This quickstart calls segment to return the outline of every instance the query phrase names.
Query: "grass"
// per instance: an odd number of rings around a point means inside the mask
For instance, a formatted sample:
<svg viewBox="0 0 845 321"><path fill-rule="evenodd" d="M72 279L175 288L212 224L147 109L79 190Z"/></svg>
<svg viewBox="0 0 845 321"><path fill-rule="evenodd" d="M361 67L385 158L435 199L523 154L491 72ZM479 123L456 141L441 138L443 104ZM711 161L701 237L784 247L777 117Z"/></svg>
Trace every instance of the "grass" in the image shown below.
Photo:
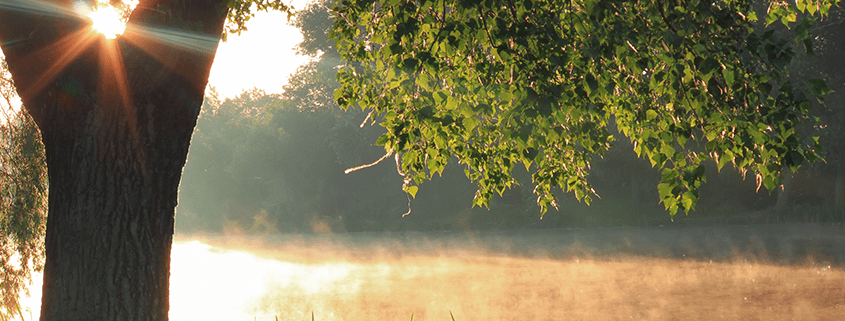
<svg viewBox="0 0 845 321"><path fill-rule="evenodd" d="M454 316L450 310L449 314L452 321L456 321L455 317ZM315 315L313 311L311 313L311 321L315 321ZM413 321L414 319L415 314L413 311L411 314L410 321ZM278 317L275 317L275 321L279 321Z"/></svg>

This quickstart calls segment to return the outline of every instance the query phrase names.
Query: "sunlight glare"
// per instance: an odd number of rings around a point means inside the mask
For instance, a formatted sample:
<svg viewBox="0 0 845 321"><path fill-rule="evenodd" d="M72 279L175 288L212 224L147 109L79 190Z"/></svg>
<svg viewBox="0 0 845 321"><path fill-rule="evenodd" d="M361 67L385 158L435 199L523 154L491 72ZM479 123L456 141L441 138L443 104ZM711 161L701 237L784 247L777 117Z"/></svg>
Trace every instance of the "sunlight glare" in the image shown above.
<svg viewBox="0 0 845 321"><path fill-rule="evenodd" d="M177 242L173 244L171 269L170 312L170 319L182 321L193 320L253 320L258 319L269 320L273 316L256 310L258 302L275 286L293 285L309 294L320 293L334 293L338 291L338 282L344 281L356 266L349 264L332 264L310 265L260 258L251 253L217 248L197 241Z"/></svg>
<svg viewBox="0 0 845 321"><path fill-rule="evenodd" d="M100 2L86 15L92 20L92 29L104 35L108 39L113 39L124 32L125 28L125 22L122 21L120 12L114 7L105 3Z"/></svg>

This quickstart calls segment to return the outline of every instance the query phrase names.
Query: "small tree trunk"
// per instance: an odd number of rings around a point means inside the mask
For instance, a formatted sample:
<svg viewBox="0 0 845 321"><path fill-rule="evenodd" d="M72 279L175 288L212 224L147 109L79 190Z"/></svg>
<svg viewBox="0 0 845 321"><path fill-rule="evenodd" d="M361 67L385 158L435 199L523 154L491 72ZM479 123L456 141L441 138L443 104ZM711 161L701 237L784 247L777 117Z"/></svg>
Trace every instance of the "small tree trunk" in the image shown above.
<svg viewBox="0 0 845 321"><path fill-rule="evenodd" d="M792 174L790 169L784 168L782 172L783 174L783 179L780 186L777 189L777 199L776 203L773 208L778 218L782 218L783 212L789 204L789 195L792 179Z"/></svg>
<svg viewBox="0 0 845 321"><path fill-rule="evenodd" d="M845 220L845 163L841 160L837 160L836 173L836 177L834 191L834 204L836 213L840 215L843 220Z"/></svg>

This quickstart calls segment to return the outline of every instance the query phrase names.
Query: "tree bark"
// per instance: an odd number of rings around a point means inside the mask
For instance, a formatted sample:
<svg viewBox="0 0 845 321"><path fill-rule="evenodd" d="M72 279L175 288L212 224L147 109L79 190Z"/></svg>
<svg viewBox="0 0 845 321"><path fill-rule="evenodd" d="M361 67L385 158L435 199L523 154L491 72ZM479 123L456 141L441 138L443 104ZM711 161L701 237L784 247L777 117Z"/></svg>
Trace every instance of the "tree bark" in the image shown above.
<svg viewBox="0 0 845 321"><path fill-rule="evenodd" d="M226 1L180 0L143 0L132 14L124 36L111 41L93 33L85 20L70 13L72 1L58 1L36 7L33 1L8 1L0 6L0 43L24 104L39 126L45 147L50 185L41 320L168 320L170 255L178 185L226 13L216 9Z"/></svg>
<svg viewBox="0 0 845 321"><path fill-rule="evenodd" d="M845 162L841 159L836 159L836 176L834 190L834 206L835 212L839 217L836 218L840 219L845 220Z"/></svg>

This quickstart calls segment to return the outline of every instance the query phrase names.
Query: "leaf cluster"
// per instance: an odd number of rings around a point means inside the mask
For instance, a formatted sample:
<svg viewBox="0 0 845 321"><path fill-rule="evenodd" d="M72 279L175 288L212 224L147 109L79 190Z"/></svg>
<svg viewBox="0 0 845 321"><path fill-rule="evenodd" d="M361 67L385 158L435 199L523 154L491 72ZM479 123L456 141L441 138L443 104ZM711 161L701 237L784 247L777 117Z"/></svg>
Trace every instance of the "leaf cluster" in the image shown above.
<svg viewBox="0 0 845 321"><path fill-rule="evenodd" d="M218 12L227 12L227 18L222 38L225 42L228 34L235 34L240 35L241 32L248 30L246 24L251 18L255 17L256 12L261 11L267 12L273 10L286 12L288 21L294 14L294 8L280 0L230 0L217 8Z"/></svg>
<svg viewBox="0 0 845 321"><path fill-rule="evenodd" d="M714 160L720 169L727 164L753 173L759 185L774 190L784 169L794 171L805 161L819 160L817 138L804 136L795 131L801 123L812 118L810 106L830 90L821 78L794 84L786 68L795 55L795 44L812 44L809 31L815 19L803 13L824 15L835 1L802 2L797 6L772 2L762 24L750 1L633 1L615 0L546 1L346 0L333 8L335 24L331 34L346 64L339 70L335 98L343 108L356 107L374 111L387 131L376 143L400 156L401 168L408 176L407 192L414 193L414 186L440 172L453 156L465 166L465 174L479 185L473 205L487 205L492 196L518 183L511 172L518 163L531 170L535 194L543 211L558 206L552 189L558 187L589 203L595 193L586 177L592 161L612 148L612 127L633 141L634 151L662 172L658 189L661 201L671 213L694 210L700 185L705 181L704 161ZM786 32L776 32L775 21L789 27Z"/></svg>

